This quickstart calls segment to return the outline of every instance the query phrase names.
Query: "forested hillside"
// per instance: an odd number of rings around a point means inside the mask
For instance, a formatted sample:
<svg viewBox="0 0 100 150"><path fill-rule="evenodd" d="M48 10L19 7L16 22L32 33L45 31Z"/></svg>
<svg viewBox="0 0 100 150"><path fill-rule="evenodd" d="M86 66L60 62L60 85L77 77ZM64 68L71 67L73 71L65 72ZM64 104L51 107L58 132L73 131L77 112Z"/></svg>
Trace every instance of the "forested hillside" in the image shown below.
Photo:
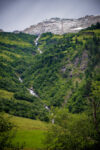
<svg viewBox="0 0 100 150"><path fill-rule="evenodd" d="M95 84L99 84L99 52L100 48L99 46L100 42L99 37L100 39L100 33L99 26L97 23L97 26L93 28L93 25L91 28L82 31L76 34L53 35L52 33L46 33L42 34L38 41L37 46L35 43L36 36L21 33L17 34L11 33L0 33L0 62L1 60L0 67L1 65L0 72L0 83L1 109L9 113L16 115L34 118L40 114L42 107L44 112L46 111L44 107L46 104L50 108L51 106L58 107L68 107L69 111L75 113L81 112L85 109L87 104L86 99L89 95L92 82L92 80ZM33 88L39 97L32 96L26 88ZM42 50L42 54L39 53L38 49ZM30 112L30 109L33 105L32 112ZM19 82L22 78L23 82Z"/></svg>
<svg viewBox="0 0 100 150"><path fill-rule="evenodd" d="M45 120L43 119L48 117L46 117L46 113L43 105L40 99L30 94L28 89L26 88L29 88L25 86L23 82L19 81L22 79L20 79L23 73L24 72L28 69L33 62L35 58L35 54L37 53L34 41L36 38L36 36L33 36L21 33L17 34L11 33L0 33L0 111L4 111L13 115L26 117L34 119L38 118L42 120Z"/></svg>
<svg viewBox="0 0 100 150"><path fill-rule="evenodd" d="M48 148L51 150L67 150L72 149L76 146L76 150L83 150L85 146L85 150L94 148L96 144L100 146L99 143L100 138L99 134L100 120L100 24L98 23L86 29L82 30L78 33L71 33L60 35L55 35L51 33L45 33L38 36L21 33L16 34L12 33L1 32L0 35L0 110L12 115L34 119L38 119L48 122L52 120L52 123L56 123L47 135L46 143ZM64 137L66 137L69 144L67 144ZM69 142L69 136L71 141L73 142ZM73 138L73 132L75 136ZM83 127L81 130L81 125Z"/></svg>
<svg viewBox="0 0 100 150"><path fill-rule="evenodd" d="M52 35L54 34L48 33L42 34L38 42L38 48L42 50L42 54L38 55L36 55L34 62L30 66L22 75L23 78L26 86L33 86L36 91L40 97L49 107L54 106L67 106L70 112L80 112L84 110L85 109L86 101L86 97L88 97L89 91L91 89L87 89L88 84L90 85L93 79L94 80L98 80L99 72L99 47L100 30L98 29L92 30L88 29L80 32L76 34Z"/></svg>

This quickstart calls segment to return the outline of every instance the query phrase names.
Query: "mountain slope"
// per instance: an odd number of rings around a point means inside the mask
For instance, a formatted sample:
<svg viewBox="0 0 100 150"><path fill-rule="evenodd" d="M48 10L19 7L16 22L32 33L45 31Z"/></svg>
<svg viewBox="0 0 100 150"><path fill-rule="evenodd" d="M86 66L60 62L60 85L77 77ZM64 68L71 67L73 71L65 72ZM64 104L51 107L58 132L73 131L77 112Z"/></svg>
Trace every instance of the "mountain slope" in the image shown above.
<svg viewBox="0 0 100 150"><path fill-rule="evenodd" d="M40 102L40 98L33 96L35 95L30 94L29 89L32 87L26 87L23 83L21 79L21 76L23 72L29 68L30 64L32 64L33 61L36 53L37 53L35 45L35 42L36 36L29 35L22 33L17 34L11 33L0 33L0 111L5 111L5 112L19 116L21 116L35 119L38 118L42 120L45 118L46 111L41 101ZM39 109L40 111L37 110Z"/></svg>
<svg viewBox="0 0 100 150"><path fill-rule="evenodd" d="M87 76L89 76L96 71L97 74L99 66L99 44L100 32L97 28L96 30L85 30L81 32L76 34L54 35L50 33L46 33L42 34L38 42L38 48L40 48L43 53L35 57L34 65L32 64L29 69L25 71L22 75L26 85L32 85L42 100L46 101L46 102L49 107L53 106L57 106L66 105L67 102L69 103L67 106L69 107L70 111L77 112L83 111L84 109L84 105L86 104L85 99L87 99L83 96L85 91L84 90L87 83ZM74 107L71 106L74 105ZM84 91L83 93L81 92Z"/></svg>
<svg viewBox="0 0 100 150"><path fill-rule="evenodd" d="M100 73L99 68L100 62L99 58L100 50L100 24L97 25L81 31L78 33L72 33L61 35L57 35L50 33L46 33L42 34L39 38L35 36L19 33L20 34L8 33L0 33L1 38L0 47L1 68L0 77L0 81L1 95L0 104L1 110L14 115L20 116L37 119L38 118L42 120L48 121L49 112L52 110L52 107L67 107L70 112L77 113L84 111L87 105L86 100L89 95L90 89L91 81L94 80L98 82ZM34 90L38 96L34 96L28 92L30 90ZM42 53L39 53L39 49L40 49ZM18 80L20 76L20 81ZM20 82L22 78L22 82Z"/></svg>
<svg viewBox="0 0 100 150"><path fill-rule="evenodd" d="M59 34L70 33L68 32L73 33L75 33L81 30L82 29L86 28L92 25L93 24L97 24L95 23L100 22L100 16L87 16L77 19L68 19L52 18L47 20L39 23L37 25L33 25L28 28L27 28L22 32L30 34L34 34L38 35L43 33L50 32L55 34Z"/></svg>

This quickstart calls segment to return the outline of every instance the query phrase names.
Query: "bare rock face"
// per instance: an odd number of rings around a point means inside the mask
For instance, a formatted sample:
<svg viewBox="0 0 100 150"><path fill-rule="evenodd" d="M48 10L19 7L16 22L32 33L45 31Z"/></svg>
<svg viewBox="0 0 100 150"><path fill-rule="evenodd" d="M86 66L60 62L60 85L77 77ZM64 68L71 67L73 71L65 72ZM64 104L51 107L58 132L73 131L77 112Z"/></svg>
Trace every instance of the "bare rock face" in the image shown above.
<svg viewBox="0 0 100 150"><path fill-rule="evenodd" d="M68 19L52 18L47 20L39 23L37 25L33 25L28 28L27 28L23 31L24 33L33 34L39 35L46 32L50 32L56 34L72 33L74 33L80 31L80 30L88 27L92 25L93 24L97 24L95 23L100 22L100 16L87 16L77 19Z"/></svg>

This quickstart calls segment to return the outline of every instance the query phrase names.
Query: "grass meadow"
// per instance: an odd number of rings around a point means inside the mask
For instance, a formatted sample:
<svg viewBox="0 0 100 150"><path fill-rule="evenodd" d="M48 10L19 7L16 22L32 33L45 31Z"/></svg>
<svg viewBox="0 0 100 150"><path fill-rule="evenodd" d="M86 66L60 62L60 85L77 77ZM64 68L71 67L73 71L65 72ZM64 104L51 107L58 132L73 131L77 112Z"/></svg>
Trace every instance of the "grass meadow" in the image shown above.
<svg viewBox="0 0 100 150"><path fill-rule="evenodd" d="M21 117L11 116L10 117L12 118L10 118L12 122L13 122L16 127L17 131L16 129L16 135L13 140L13 144L16 145L20 145L18 146L24 145L24 149L27 150L39 150L37 149L41 150L39 149L43 150L44 149L43 140L45 136L45 132L47 131L48 125L47 123L39 121L40 120L34 120Z"/></svg>

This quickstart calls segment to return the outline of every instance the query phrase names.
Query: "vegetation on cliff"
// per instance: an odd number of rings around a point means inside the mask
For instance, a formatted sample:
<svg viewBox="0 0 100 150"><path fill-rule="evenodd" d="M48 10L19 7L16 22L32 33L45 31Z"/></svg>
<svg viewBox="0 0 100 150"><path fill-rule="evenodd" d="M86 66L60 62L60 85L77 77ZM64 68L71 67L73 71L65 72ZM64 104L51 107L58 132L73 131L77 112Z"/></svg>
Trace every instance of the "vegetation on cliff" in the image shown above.
<svg viewBox="0 0 100 150"><path fill-rule="evenodd" d="M78 150L82 150L99 149L100 147L99 143L100 139L100 72L100 24L98 23L92 26L87 29L83 30L78 33L72 33L61 35L55 35L51 33L46 33L42 34L36 44L37 36L21 33L17 34L11 33L0 33L0 110L5 112L16 116L25 117L37 120L38 119L49 122L53 119L55 124L49 128L47 133L47 137L45 141L47 149L54 150L69 150L73 149ZM37 95L32 95L29 91L29 89L34 90ZM39 50L41 50L41 54Z"/></svg>

